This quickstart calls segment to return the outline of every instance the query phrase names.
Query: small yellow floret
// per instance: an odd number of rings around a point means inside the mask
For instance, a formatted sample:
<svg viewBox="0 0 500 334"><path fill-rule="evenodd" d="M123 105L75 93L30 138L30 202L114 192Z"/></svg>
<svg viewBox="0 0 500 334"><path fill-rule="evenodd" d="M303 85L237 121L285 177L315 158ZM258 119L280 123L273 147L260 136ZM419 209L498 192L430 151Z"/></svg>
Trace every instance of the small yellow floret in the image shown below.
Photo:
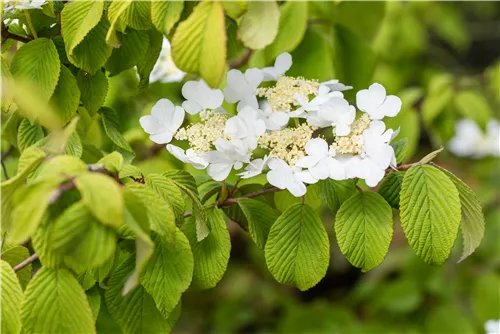
<svg viewBox="0 0 500 334"><path fill-rule="evenodd" d="M306 97L317 94L320 85L318 81L308 80L300 77L296 78L283 76L278 79L275 87L267 88L258 88L258 96L266 98L273 109L277 111L291 111L293 107L298 106L295 98L295 94L298 93Z"/></svg>

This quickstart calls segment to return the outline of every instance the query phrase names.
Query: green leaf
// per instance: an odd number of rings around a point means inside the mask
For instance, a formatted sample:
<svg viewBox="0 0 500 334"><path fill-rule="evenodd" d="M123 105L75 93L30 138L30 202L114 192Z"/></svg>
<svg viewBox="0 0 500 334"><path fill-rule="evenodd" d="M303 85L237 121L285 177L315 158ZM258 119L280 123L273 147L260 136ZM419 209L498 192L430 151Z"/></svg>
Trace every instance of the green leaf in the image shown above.
<svg viewBox="0 0 500 334"><path fill-rule="evenodd" d="M6 333L19 334L21 331L21 326L20 309L23 298L23 292L17 276L15 272L7 262L2 259L1 261L1 270L0 274L1 278L1 323L1 332Z"/></svg>
<svg viewBox="0 0 500 334"><path fill-rule="evenodd" d="M31 123L31 121L26 118L21 121L18 130L18 139L17 137L18 142L17 144L19 149L21 153L28 147L34 144L45 136L42 127L37 123Z"/></svg>
<svg viewBox="0 0 500 334"><path fill-rule="evenodd" d="M153 253L148 261L146 266L140 277L140 281L146 290L153 298L159 311L160 311L166 319L179 302L182 294L190 286L193 275L194 264L193 256L189 242L182 232L176 228L175 241L174 245L167 242L158 236L154 239L155 247Z"/></svg>
<svg viewBox="0 0 500 334"><path fill-rule="evenodd" d="M140 31L132 29L128 29L124 34L120 34L118 38L121 40L120 47L113 49L112 53L105 64L105 68L110 72L110 76L116 75L139 64L144 58L149 45L149 32L145 31Z"/></svg>
<svg viewBox="0 0 500 334"><path fill-rule="evenodd" d="M308 10L308 3L304 1L289 1L280 7L279 29L276 37L272 43L265 48L265 50L267 60L273 60L279 55L284 52L291 52L300 44L305 34L307 26Z"/></svg>
<svg viewBox="0 0 500 334"><path fill-rule="evenodd" d="M96 333L93 316L84 291L69 271L64 269L55 270L50 268L42 267L36 274L26 289L21 313L23 328L23 333L35 333L46 332L50 327L50 332L57 333Z"/></svg>
<svg viewBox="0 0 500 334"><path fill-rule="evenodd" d="M238 204L247 219L249 231L252 238L259 248L264 249L271 227L279 216L278 212L268 205L257 200L244 198L239 198Z"/></svg>
<svg viewBox="0 0 500 334"><path fill-rule="evenodd" d="M454 93L453 88L453 78L448 74L439 74L432 77L430 81L426 98L424 100L421 111L423 120L425 124L430 125L433 121L445 108L451 102Z"/></svg>
<svg viewBox="0 0 500 334"><path fill-rule="evenodd" d="M429 264L442 264L448 258L456 238L461 216L459 194L452 181L442 172L431 166L426 165L411 167L404 176L400 197L400 214L403 230L411 246L419 257Z"/></svg>
<svg viewBox="0 0 500 334"><path fill-rule="evenodd" d="M71 2L65 5L61 13L61 33L64 39L66 52L69 56L73 56L73 51L99 22L102 16L104 8L104 2L79 1L81 2Z"/></svg>
<svg viewBox="0 0 500 334"><path fill-rule="evenodd" d="M181 225L184 220L185 204L184 200L183 195L180 188L170 179L162 175L156 174L149 174L146 179L146 183L148 187L155 191L157 194L161 195L163 199L169 203L174 211L177 224Z"/></svg>
<svg viewBox="0 0 500 334"><path fill-rule="evenodd" d="M489 120L492 116L492 109L484 95L480 91L472 90L466 90L460 92L454 96L454 102L455 106L460 114L465 117L474 120L482 129L486 129L486 125Z"/></svg>
<svg viewBox="0 0 500 334"><path fill-rule="evenodd" d="M112 51L112 48L105 43L106 33L109 28L109 23L106 18L102 18L101 20L85 37L75 48L72 55L68 54L68 58L71 63L77 67L93 75L104 66Z"/></svg>
<svg viewBox="0 0 500 334"><path fill-rule="evenodd" d="M133 1L126 9L124 13L125 19L127 23L131 28L139 30L147 30L151 28L151 1Z"/></svg>
<svg viewBox="0 0 500 334"><path fill-rule="evenodd" d="M101 297L99 291L97 287L93 287L93 288L85 292L90 306L91 308L94 319L94 321L96 321L100 311L101 303Z"/></svg>
<svg viewBox="0 0 500 334"><path fill-rule="evenodd" d="M4 251L1 255L1 259L9 264L13 267L19 264L28 258L30 254L27 248L23 246L16 246ZM31 279L32 267L31 263L25 267L17 271L16 274L22 287L24 290Z"/></svg>
<svg viewBox="0 0 500 334"><path fill-rule="evenodd" d="M336 21L342 25L352 30L356 33L370 40L377 36L379 27L384 20L386 3L382 1L364 2L341 2L336 4L335 13L336 11Z"/></svg>
<svg viewBox="0 0 500 334"><path fill-rule="evenodd" d="M115 151L107 155L100 159L97 163L97 165L101 164L104 165L104 168L109 171L115 173L119 172L122 168L124 163L123 156L119 153Z"/></svg>
<svg viewBox="0 0 500 334"><path fill-rule="evenodd" d="M423 157L419 162L419 164L423 165L431 162L439 153L443 151L444 148L442 146L441 148L430 153Z"/></svg>
<svg viewBox="0 0 500 334"><path fill-rule="evenodd" d="M65 66L61 66L61 71L55 91L51 98L50 103L55 112L59 115L63 124L67 123L75 115L79 105L80 99L80 91L75 78L69 69Z"/></svg>
<svg viewBox="0 0 500 334"><path fill-rule="evenodd" d="M124 149L126 151L134 153L132 149L126 140L123 136L119 131L119 121L117 113L113 109L106 107L102 107L100 111L102 118L102 122L106 133L113 143L120 148Z"/></svg>
<svg viewBox="0 0 500 334"><path fill-rule="evenodd" d="M12 75L7 64L6 60L2 56L1 58L1 70L0 70L2 86L5 87L9 84L11 79L12 79ZM1 111L4 112L8 112L12 102L12 97L13 99L12 93L8 92L4 89L1 93Z"/></svg>
<svg viewBox="0 0 500 334"><path fill-rule="evenodd" d="M151 16L152 22L158 30L163 33L168 34L174 25L174 24L178 22L181 16L182 12L184 8L184 2L180 1L151 1Z"/></svg>
<svg viewBox="0 0 500 334"><path fill-rule="evenodd" d="M338 181L329 179L319 181L319 197L323 199L327 204L331 212L335 215L342 204L345 201L353 195L356 191L355 184L354 180L350 180Z"/></svg>
<svg viewBox="0 0 500 334"><path fill-rule="evenodd" d="M106 226L118 229L124 222L123 214L124 202L121 190L118 184L111 177L98 173L86 173L77 177L74 182L81 194L83 202L85 203L89 211Z"/></svg>
<svg viewBox="0 0 500 334"><path fill-rule="evenodd" d="M225 71L226 63L226 38L224 12L220 2L210 2L208 1L197 4L190 16L178 25L172 40L172 57L178 68L186 72L195 73L200 74L210 86L217 87L222 80Z"/></svg>
<svg viewBox="0 0 500 334"><path fill-rule="evenodd" d="M400 195L402 185L405 172L401 171L391 171L383 180L379 187L378 192L394 209L399 209Z"/></svg>
<svg viewBox="0 0 500 334"><path fill-rule="evenodd" d="M389 248L393 234L393 223L392 210L383 197L376 193L369 192L355 194L342 204L336 215L335 230L339 247L342 252L353 265L362 269L363 272L373 269L381 264Z"/></svg>
<svg viewBox="0 0 500 334"><path fill-rule="evenodd" d="M484 324L487 321L493 319L498 319L500 314L500 292L498 288L500 281L500 276L494 272L490 272L479 276L472 284L470 296L472 309L476 318L480 324Z"/></svg>
<svg viewBox="0 0 500 334"><path fill-rule="evenodd" d="M211 233L202 240L198 242L197 233L197 227L194 219L188 219L181 228L190 243L194 258L194 263L193 286L200 289L207 289L215 287L222 278L226 270L229 259L231 247L230 236L225 222L223 213L220 209L214 208L207 214L207 223Z"/></svg>
<svg viewBox="0 0 500 334"><path fill-rule="evenodd" d="M60 182L66 181L68 178L77 176L86 172L87 172L87 166L78 158L74 156L62 155L61 156L57 156L45 162L40 167L34 177L33 182L38 182L44 180L49 180L54 179Z"/></svg>
<svg viewBox="0 0 500 334"><path fill-rule="evenodd" d="M149 30L149 39L145 55L137 64L137 72L140 78L139 89L146 89L149 83L149 78L152 71L160 55L162 49L163 41L163 35L155 29L153 28ZM158 4L172 3L181 4L183 7L183 2L173 1L175 2L158 1L154 1L151 5Z"/></svg>
<svg viewBox="0 0 500 334"><path fill-rule="evenodd" d="M484 235L485 227L485 220L480 203L476 196L470 187L452 173L438 166L435 166L440 170L452 181L458 191L461 207L461 226L463 238L463 250L461 258L458 262L462 261L474 252L477 247L479 246Z"/></svg>
<svg viewBox="0 0 500 334"><path fill-rule="evenodd" d="M49 200L57 186L54 182L46 181L39 183L28 185L15 192L12 201L13 207L11 221L8 231L7 242L13 244L21 244L28 241L39 225L46 210L49 204Z"/></svg>
<svg viewBox="0 0 500 334"><path fill-rule="evenodd" d="M403 138L391 144L394 150L396 158L396 161L398 165L404 162L406 159L408 155L408 138Z"/></svg>
<svg viewBox="0 0 500 334"><path fill-rule="evenodd" d="M37 94L42 101L48 101L56 88L60 71L60 62L56 47L50 39L44 38L39 38L23 45L14 55L10 70L13 77L17 80L30 83Z"/></svg>
<svg viewBox="0 0 500 334"><path fill-rule="evenodd" d="M283 284L289 284L297 286L302 292L314 286L325 276L329 263L330 249L328 236L324 227L316 212L309 205L295 204L283 213L276 221L271 228L265 248L265 256L267 265L270 271L277 281Z"/></svg>
<svg viewBox="0 0 500 334"><path fill-rule="evenodd" d="M274 203L277 209L282 212L286 211L292 204L302 203L302 198L293 196L290 192L286 191L280 191L274 193ZM317 209L323 204L319 196L319 185L316 184L308 186L308 187L304 202L315 209Z"/></svg>
<svg viewBox="0 0 500 334"><path fill-rule="evenodd" d="M91 75L83 71L79 71L76 77L78 86L81 93L81 99L83 106L87 109L90 114L94 114L96 112L101 108L104 103L108 90L108 79L103 71L97 71L95 75Z"/></svg>
<svg viewBox="0 0 500 334"><path fill-rule="evenodd" d="M125 296L121 294L128 276L133 269L134 264L133 257L130 257L114 270L108 282L109 289L106 290L105 295L106 304L110 314L119 325L125 334L146 333L169 333L173 326L160 312L157 308L153 299L146 291L144 287L140 286Z"/></svg>
<svg viewBox="0 0 500 334"><path fill-rule="evenodd" d="M107 44L115 48L120 47L120 42L116 35L116 31L121 24L127 23L123 19L124 14L126 10L132 3L132 1L112 1L108 9L108 15L109 21L111 25L108 30L105 39Z"/></svg>
<svg viewBox="0 0 500 334"><path fill-rule="evenodd" d="M238 34L239 37L247 47L257 50L258 49L262 49L273 42L277 35L280 22L280 12L278 4L274 1L250 1L247 6L247 10L241 18L239 25Z"/></svg>
<svg viewBox="0 0 500 334"><path fill-rule="evenodd" d="M17 134L19 125L22 120L22 117L16 112L12 112L8 119L4 123L2 127L1 134L1 138L7 140L11 145L16 146L17 146ZM2 102L4 102L5 101L3 95L2 98ZM1 91L4 92L5 90Z"/></svg>
<svg viewBox="0 0 500 334"><path fill-rule="evenodd" d="M89 269L99 267L111 258L115 252L116 242L116 233L110 228L103 225L92 216L84 203L80 201L67 208L55 221L52 225L48 240L49 247L59 254L63 255L68 266L78 271L79 268Z"/></svg>

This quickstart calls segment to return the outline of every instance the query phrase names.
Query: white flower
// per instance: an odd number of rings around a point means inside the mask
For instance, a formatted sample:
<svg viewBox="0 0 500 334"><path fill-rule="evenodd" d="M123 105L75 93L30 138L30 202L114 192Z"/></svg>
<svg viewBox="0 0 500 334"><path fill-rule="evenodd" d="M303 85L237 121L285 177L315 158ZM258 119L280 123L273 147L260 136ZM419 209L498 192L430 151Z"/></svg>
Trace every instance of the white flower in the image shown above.
<svg viewBox="0 0 500 334"><path fill-rule="evenodd" d="M486 333L487 334L500 334L500 320L488 320L484 325L484 326Z"/></svg>
<svg viewBox="0 0 500 334"><path fill-rule="evenodd" d="M210 164L207 169L207 173L216 181L221 181L226 179L231 171L232 168L238 170L242 168L244 163L249 163L250 159L250 155L248 152L248 148L240 142L229 142L223 139L217 139L215 142L216 151L211 151L206 153L205 157Z"/></svg>
<svg viewBox="0 0 500 334"><path fill-rule="evenodd" d="M357 178L364 179L366 183L369 187L374 187L382 180L385 175L385 169L380 168L378 164L373 160L369 157L351 156L346 156L344 161L347 175L348 178Z"/></svg>
<svg viewBox="0 0 500 334"><path fill-rule="evenodd" d="M306 192L306 187L304 183L312 184L317 182L318 180L313 177L309 171L303 171L299 166L290 167L284 160L274 158L269 161L268 165L271 170L267 174L267 179L270 184L280 189L287 189L293 196L298 197L303 196Z"/></svg>
<svg viewBox="0 0 500 334"><path fill-rule="evenodd" d="M242 178L244 179L253 177L261 174L263 170L267 165L268 161L271 157L266 155L265 157L261 159L262 158L252 160L246 167L244 171L244 172L237 174Z"/></svg>
<svg viewBox="0 0 500 334"><path fill-rule="evenodd" d="M347 86L341 83L339 83L339 80L334 80L330 80L322 83L320 84L326 86L331 90L329 91L342 91L349 90L353 88L352 86Z"/></svg>
<svg viewBox="0 0 500 334"><path fill-rule="evenodd" d="M224 98L223 93L219 90L210 88L206 82L202 79L198 81L189 81L184 84L182 88L182 94L186 100L182 105L186 112L192 115L197 114L207 109L213 110L218 108L222 105Z"/></svg>
<svg viewBox="0 0 500 334"><path fill-rule="evenodd" d="M308 112L314 112L319 110L330 98L334 97L338 97L342 98L343 94L339 92L332 92L328 87L324 85L320 85L317 95L309 101L302 94L296 93L295 96L297 103L300 107L293 111L289 113L290 117L306 117ZM313 114L317 116L317 113Z"/></svg>
<svg viewBox="0 0 500 334"><path fill-rule="evenodd" d="M245 106L250 106L256 109L258 108L257 93L257 88L263 80L263 74L261 70L254 68L246 69L245 75L240 70L233 69L228 72L227 79L227 85L224 90L224 95L228 103L235 103L239 101L237 108L238 112Z"/></svg>
<svg viewBox="0 0 500 334"><path fill-rule="evenodd" d="M292 56L287 52L281 54L277 57L275 61L274 66L264 68L261 70L263 74L263 81L277 81L279 77L285 73L289 70L292 64Z"/></svg>
<svg viewBox="0 0 500 334"><path fill-rule="evenodd" d="M266 130L266 124L259 116L258 112L250 106L245 106L236 116L232 117L226 121L226 125L224 133L225 135L230 137L232 141L236 139L244 142L248 149L252 150L257 147L257 141L258 137L264 134Z"/></svg>
<svg viewBox="0 0 500 334"><path fill-rule="evenodd" d="M142 116L139 121L142 127L146 133L150 134L150 139L154 142L160 144L166 144L170 142L175 133L183 123L185 111L181 107L177 106L167 99L160 99L153 107L150 115Z"/></svg>
<svg viewBox="0 0 500 334"><path fill-rule="evenodd" d="M381 85L377 83L374 83L367 89L357 92L356 97L356 103L358 108L366 113L374 120L379 120L386 116L393 117L397 115L401 109L402 103L399 97L392 95L387 96L385 88Z"/></svg>
<svg viewBox="0 0 500 334"><path fill-rule="evenodd" d="M290 117L288 113L281 111L273 111L271 106L267 101L261 102L261 109L257 110L260 119L262 119L266 125L266 129L271 131L280 130L284 128L288 123Z"/></svg>
<svg viewBox="0 0 500 334"><path fill-rule="evenodd" d="M185 72L179 70L173 61L171 54L171 48L170 43L168 39L164 37L162 44L162 49L158 58L150 75L149 80L151 83L156 82L166 83L173 82L181 82L185 76Z"/></svg>
<svg viewBox="0 0 500 334"><path fill-rule="evenodd" d="M346 179L346 173L344 165L332 157L335 156L335 152L331 149L329 149L328 144L324 139L318 138L313 138L305 145L305 150L308 155L298 160L295 166L307 168L313 177L319 180L330 178L337 180L342 180Z"/></svg>
<svg viewBox="0 0 500 334"><path fill-rule="evenodd" d="M476 158L481 158L487 156L500 156L500 124L497 120L491 119L487 125L486 133L484 133L474 121L470 119L460 119L455 126L455 135L448 144L448 146L451 152L458 156Z"/></svg>
<svg viewBox="0 0 500 334"><path fill-rule="evenodd" d="M208 166L208 162L206 158L204 153L198 154L191 148L185 151L179 147L171 144L168 144L166 147L169 152L179 160L185 163L191 164L194 168L199 169L204 169Z"/></svg>
<svg viewBox="0 0 500 334"><path fill-rule="evenodd" d="M335 127L334 132L337 136L345 136L349 134L351 130L351 125L354 121L356 114L355 108L348 103L343 97L337 96L333 96L315 113L310 114L307 119L309 124L313 126L322 127L332 126Z"/></svg>
<svg viewBox="0 0 500 334"><path fill-rule="evenodd" d="M15 1L5 1L5 6L4 11L7 12L11 12L17 9L18 10L40 9L46 2L45 0L39 1L41 0L17 0Z"/></svg>

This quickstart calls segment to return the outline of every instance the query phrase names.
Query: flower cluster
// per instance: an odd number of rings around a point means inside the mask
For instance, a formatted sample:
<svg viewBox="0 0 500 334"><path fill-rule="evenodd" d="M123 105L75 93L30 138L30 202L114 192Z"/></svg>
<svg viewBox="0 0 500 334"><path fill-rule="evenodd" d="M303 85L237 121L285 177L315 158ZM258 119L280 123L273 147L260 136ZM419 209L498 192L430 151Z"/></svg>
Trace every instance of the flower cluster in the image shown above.
<svg viewBox="0 0 500 334"><path fill-rule="evenodd" d="M451 152L458 156L464 157L468 157L477 159L489 156L500 157L500 123L494 119L489 120L486 126L486 133L471 119L460 119L455 126L455 135L448 144L448 146Z"/></svg>
<svg viewBox="0 0 500 334"><path fill-rule="evenodd" d="M376 186L384 176L386 169L396 165L395 153L390 143L398 132L386 128L383 118L396 116L401 108L401 99L392 95L387 95L383 86L376 83L356 94L356 105L360 112L358 118L355 107L345 99L342 91L353 88L333 80L322 82L284 75L292 64L291 54L285 53L277 57L274 66L262 69L250 68L243 72L233 69L228 72L227 85L223 91L210 88L203 80L186 82L181 92L185 99L180 108L163 98L152 109L151 115L141 117L140 124L154 142L167 145L167 150L178 159L199 169L205 169L214 180L221 181L226 179L232 170L240 170L238 175L242 178L250 178L265 172L269 184L282 189L287 189L296 197L306 194L306 184L312 184L325 179L343 180L354 178L364 179L368 186ZM224 100L231 104L236 103L237 115L229 113L222 107ZM197 122L181 127L186 113L196 116ZM186 151L170 143L173 139L187 142L189 147ZM265 81L276 81L273 86L258 87ZM264 156L257 157L257 152Z"/></svg>

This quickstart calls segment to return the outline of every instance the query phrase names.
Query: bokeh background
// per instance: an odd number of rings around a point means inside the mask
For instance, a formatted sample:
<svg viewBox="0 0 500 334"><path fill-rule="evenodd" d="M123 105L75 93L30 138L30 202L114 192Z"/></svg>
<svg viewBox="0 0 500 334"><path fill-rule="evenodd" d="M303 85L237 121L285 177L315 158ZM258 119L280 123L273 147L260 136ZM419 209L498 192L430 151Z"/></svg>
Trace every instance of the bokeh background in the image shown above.
<svg viewBox="0 0 500 334"><path fill-rule="evenodd" d="M366 88L375 81L383 84L389 93L403 98L403 111L388 122L391 127L402 129L399 138L407 137L409 141L408 162L414 162L434 149L445 148L435 161L455 173L473 188L482 203L486 220L486 232L482 244L472 256L460 263L461 241L459 237L448 261L442 267L432 267L416 257L408 245L396 217L394 238L389 253L381 266L367 273L351 266L338 249L333 231L334 218L318 198L311 197L306 200L320 212L331 239L331 263L326 277L315 287L305 292L278 284L267 271L263 254L236 224L228 222L232 238L231 258L226 275L216 288L206 291L189 291L183 296L181 317L174 329L176 333L484 333L486 320L500 319L500 166L494 150L480 158L459 157L446 149L449 141L456 135L456 122L464 118L472 119L485 134L489 120L500 118L500 2L307 2L308 18L307 29L300 43L292 52L294 64L288 73L322 81L336 78L358 90ZM121 128L137 155L134 161L144 172L159 172L173 168L183 168L163 147L153 145L139 126L138 117L149 112L158 99L165 97L180 103L182 82L192 78L181 74L170 61L167 46L158 78L168 83L155 82L145 91L137 90L138 80L134 69L110 78L110 86L105 105L113 107L120 114ZM272 65L272 60L266 50L248 53L236 39L228 38L228 55L231 63L246 67ZM90 130L82 159L89 163L96 162L102 155L102 149L109 151L112 145L103 133L99 121ZM108 314L103 303L97 326L100 333L120 333L119 329ZM11 176L17 164L16 153L4 161ZM235 36L235 26L228 17L228 36ZM2 152L9 146L2 134ZM345 95L354 104L354 91Z"/></svg>

